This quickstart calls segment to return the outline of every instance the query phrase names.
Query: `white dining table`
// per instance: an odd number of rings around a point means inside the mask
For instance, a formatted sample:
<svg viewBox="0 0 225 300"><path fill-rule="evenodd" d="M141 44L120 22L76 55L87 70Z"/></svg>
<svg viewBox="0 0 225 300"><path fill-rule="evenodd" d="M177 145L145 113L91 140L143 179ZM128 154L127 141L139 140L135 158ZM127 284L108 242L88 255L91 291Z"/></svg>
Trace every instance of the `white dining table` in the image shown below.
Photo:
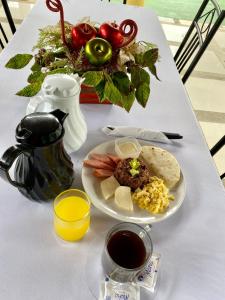
<svg viewBox="0 0 225 300"><path fill-rule="evenodd" d="M91 0L69 0L64 2L65 19L75 24L83 17L90 16L92 20L100 22L111 20L119 22L128 18L135 20L139 29L137 39L153 42L158 45L160 53L160 61L156 64L160 81L152 77L150 100L145 109L136 103L129 113L119 107L112 105L82 104L81 108L88 126L88 139L79 151L71 154L76 175L75 186L82 189L80 175L83 159L89 151L97 145L111 139L102 133L101 128L107 125L120 125L135 126L170 132L176 132L183 135L183 139L171 144L157 144L174 154L179 162L186 181L186 194L183 204L173 216L161 222L153 224L151 235L154 247L154 251L161 254L160 274L157 295L152 295L142 290L141 300L153 299L168 300L225 300L225 193L213 160L210 155L205 139L194 114L188 95L178 73L169 47L157 16L151 9ZM87 266L88 257L93 250L93 241L98 238L103 243L104 233L118 222L92 206L90 230L82 241L75 243L64 243L55 236L53 229L53 214L52 203L38 203L27 199L14 187L0 178L0 299L15 300L90 300L95 299L88 283L87 270L94 275L98 271L91 265ZM45 1L39 0L17 31L8 46L0 55L0 156L9 147L15 144L15 128L24 116L29 99L14 95L25 85L29 72L29 67L19 70L5 69L4 64L17 53L30 53L38 37L38 29L58 22L59 14L50 12L45 5Z"/></svg>

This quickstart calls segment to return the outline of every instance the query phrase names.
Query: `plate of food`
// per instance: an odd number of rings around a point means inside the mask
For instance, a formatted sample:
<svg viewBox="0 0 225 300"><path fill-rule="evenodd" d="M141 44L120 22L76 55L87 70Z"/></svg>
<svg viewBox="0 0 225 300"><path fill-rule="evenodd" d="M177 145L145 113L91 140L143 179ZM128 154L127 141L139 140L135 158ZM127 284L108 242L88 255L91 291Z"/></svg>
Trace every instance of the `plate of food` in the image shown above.
<svg viewBox="0 0 225 300"><path fill-rule="evenodd" d="M94 206L112 217L122 221L145 224L153 223L161 221L174 214L179 208L184 200L186 189L184 177L178 162L172 154L164 149L151 145L146 142L140 142L133 138L121 138L100 144L88 153L83 162L82 175L82 183Z"/></svg>

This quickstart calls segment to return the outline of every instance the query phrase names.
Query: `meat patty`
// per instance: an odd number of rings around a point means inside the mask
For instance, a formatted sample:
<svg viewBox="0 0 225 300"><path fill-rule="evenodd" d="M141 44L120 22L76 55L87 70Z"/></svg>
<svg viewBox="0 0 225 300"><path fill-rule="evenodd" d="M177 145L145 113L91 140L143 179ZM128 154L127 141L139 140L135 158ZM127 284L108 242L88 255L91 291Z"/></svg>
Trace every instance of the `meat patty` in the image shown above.
<svg viewBox="0 0 225 300"><path fill-rule="evenodd" d="M140 165L138 169L139 170L139 174L132 176L129 171L131 170L130 162L133 158L128 158L123 160L122 160L118 163L116 168L114 172L114 175L117 180L120 184L121 185L125 186L129 186L132 190L136 190L137 188L142 187L149 182L150 178L150 173L147 167L142 161L138 160L140 163Z"/></svg>

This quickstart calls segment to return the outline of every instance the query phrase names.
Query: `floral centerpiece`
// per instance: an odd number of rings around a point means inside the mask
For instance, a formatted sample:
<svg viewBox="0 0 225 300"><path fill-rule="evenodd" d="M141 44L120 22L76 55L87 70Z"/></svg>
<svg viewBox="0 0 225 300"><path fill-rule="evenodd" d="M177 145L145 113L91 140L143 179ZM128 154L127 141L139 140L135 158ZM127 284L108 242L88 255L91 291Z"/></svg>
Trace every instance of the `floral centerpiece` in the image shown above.
<svg viewBox="0 0 225 300"><path fill-rule="evenodd" d="M68 74L77 73L84 78L84 85L94 87L100 103L107 100L116 105L118 105L129 111L136 99L141 106L145 107L150 95L150 75L146 68L158 79L157 73L155 65L158 59L158 48L154 44L143 41L135 41L138 30L138 26L134 21L129 19L125 20L119 25L115 22L106 22L100 25L96 22L91 21L89 18L85 18L74 26L68 22L64 21L64 14L62 5L60 0L46 0L46 5L51 11L60 12L60 23L40 29L39 38L36 45L32 48L38 52L34 55L28 54L18 54L9 60L5 67L17 69L25 67L34 56L34 63L31 69L31 73L27 80L29 84L17 93L17 95L31 97L38 93L41 87L43 81L47 75L59 73L64 73Z"/></svg>

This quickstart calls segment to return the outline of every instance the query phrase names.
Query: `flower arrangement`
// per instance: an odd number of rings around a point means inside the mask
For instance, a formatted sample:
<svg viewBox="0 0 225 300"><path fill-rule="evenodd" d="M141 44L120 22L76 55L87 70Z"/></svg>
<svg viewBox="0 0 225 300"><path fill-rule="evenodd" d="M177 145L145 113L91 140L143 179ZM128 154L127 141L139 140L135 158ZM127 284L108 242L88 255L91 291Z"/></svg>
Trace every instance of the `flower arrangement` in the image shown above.
<svg viewBox="0 0 225 300"><path fill-rule="evenodd" d="M96 22L91 21L90 18L84 18L75 26L64 20L63 8L60 0L46 0L47 7L54 12L60 12L60 23L40 29L39 38L33 49L38 51L35 55L27 54L18 54L9 60L5 67L17 69L25 67L30 61L34 57L34 63L30 70L32 71L27 80L29 84L17 93L17 95L31 97L38 93L41 87L43 81L47 75L59 73L64 73L68 74L77 73L84 78L84 84L88 86L94 87L100 102L107 100L114 104L122 107L129 112L135 100L142 106L145 107L149 98L150 92L150 75L146 68L158 79L157 73L155 65L159 56L157 46L145 41L136 42L135 39L138 30L138 26L134 21L129 19L125 20L119 25L115 22L106 22L100 25Z"/></svg>

